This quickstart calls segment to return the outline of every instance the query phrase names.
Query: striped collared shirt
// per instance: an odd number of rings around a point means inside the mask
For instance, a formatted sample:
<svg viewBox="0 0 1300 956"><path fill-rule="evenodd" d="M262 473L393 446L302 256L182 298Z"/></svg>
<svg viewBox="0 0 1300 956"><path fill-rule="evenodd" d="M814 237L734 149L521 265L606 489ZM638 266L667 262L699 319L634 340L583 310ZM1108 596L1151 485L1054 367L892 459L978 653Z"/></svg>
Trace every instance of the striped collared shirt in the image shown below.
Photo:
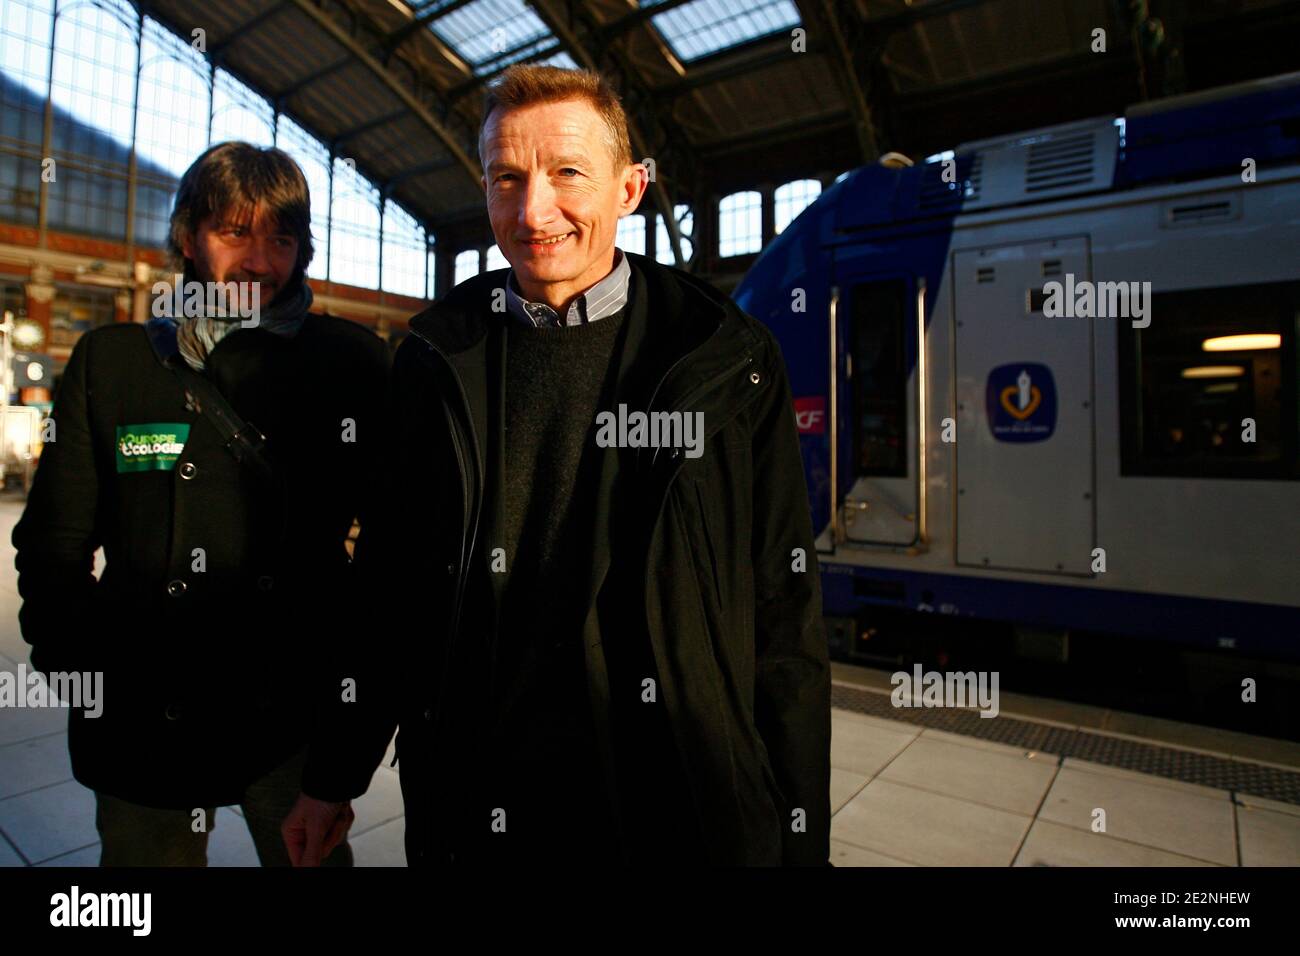
<svg viewBox="0 0 1300 956"><path fill-rule="evenodd" d="M593 322L618 312L626 304L630 277L630 267L623 251L616 248L616 264L608 275L581 294L570 304L563 325L570 326ZM558 313L545 303L527 301L517 293L512 269L506 284L507 308L520 321L534 327L560 326Z"/></svg>

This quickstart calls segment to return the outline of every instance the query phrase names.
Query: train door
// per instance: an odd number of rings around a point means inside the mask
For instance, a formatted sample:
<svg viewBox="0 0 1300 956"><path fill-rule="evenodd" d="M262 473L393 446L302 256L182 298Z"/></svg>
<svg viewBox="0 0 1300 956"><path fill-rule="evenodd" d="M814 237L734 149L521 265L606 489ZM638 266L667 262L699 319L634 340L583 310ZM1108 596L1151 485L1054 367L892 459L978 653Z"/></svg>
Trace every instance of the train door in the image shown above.
<svg viewBox="0 0 1300 956"><path fill-rule="evenodd" d="M1093 318L1044 316L1045 296L1072 290L1090 279L1090 254L1086 237L1072 237L1024 244L957 251L952 254L954 371L956 385L955 510L956 562L961 565L1066 574L1090 574L1095 535L1093 393Z"/></svg>
<svg viewBox="0 0 1300 956"><path fill-rule="evenodd" d="M910 546L921 541L916 421L918 395L914 371L918 330L918 292L924 281L914 277L872 277L839 272L834 290L833 359L833 432L835 485L840 494L833 520L836 544L864 546Z"/></svg>

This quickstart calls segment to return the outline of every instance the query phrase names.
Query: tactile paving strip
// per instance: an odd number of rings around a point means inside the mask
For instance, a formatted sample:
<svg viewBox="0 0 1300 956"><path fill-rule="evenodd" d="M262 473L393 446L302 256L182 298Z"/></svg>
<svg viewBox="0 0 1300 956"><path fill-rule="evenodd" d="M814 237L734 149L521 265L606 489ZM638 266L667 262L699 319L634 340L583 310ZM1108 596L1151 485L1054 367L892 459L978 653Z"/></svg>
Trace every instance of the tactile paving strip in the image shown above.
<svg viewBox="0 0 1300 956"><path fill-rule="evenodd" d="M832 707L991 741L1027 750L1065 756L1175 780L1300 805L1300 772L1107 736L1083 730L1062 728L1000 715L995 719L982 718L976 710L940 707L893 707L890 695L832 683Z"/></svg>

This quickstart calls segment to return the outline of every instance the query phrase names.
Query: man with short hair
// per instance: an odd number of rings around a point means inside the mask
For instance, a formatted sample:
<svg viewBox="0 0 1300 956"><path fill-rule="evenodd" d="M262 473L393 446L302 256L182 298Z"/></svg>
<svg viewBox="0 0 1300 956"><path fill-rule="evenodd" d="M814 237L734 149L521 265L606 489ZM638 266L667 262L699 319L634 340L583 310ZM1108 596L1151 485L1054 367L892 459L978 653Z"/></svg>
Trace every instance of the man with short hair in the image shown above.
<svg viewBox="0 0 1300 956"><path fill-rule="evenodd" d="M549 67L513 66L489 92L480 142L488 211L496 241L511 267L469 279L415 319L394 365L395 428L384 510L362 529L357 565L373 580L372 608L387 603L391 677L372 673L369 698L396 706L354 710L354 733L323 778L308 782L339 798L359 792L396 721L411 864L826 864L829 856L829 673L816 560L789 385L772 334L705 283L615 247L618 219L635 211L647 186L646 168L632 160L624 114L616 96L597 74Z"/></svg>
<svg viewBox="0 0 1300 956"><path fill-rule="evenodd" d="M182 176L171 220L170 248L183 267L183 294L155 289L153 315L182 314L96 329L78 339L54 405L55 439L46 445L23 517L14 530L22 631L42 672L87 671L103 673L102 716L70 711L69 746L75 779L94 790L103 865L206 865L207 838L218 806L239 805L263 865L290 865L281 827L299 792L310 747L323 731L321 699L338 693L340 622L350 606L351 568L346 542L370 478L388 368L388 349L376 335L349 321L308 313L313 297L305 273L313 254L308 184L292 158L279 150L230 141L206 150ZM309 849L332 865L351 865L345 834L351 810L341 802L318 809L327 823ZM92 574L94 552L102 545L106 564L99 581Z"/></svg>

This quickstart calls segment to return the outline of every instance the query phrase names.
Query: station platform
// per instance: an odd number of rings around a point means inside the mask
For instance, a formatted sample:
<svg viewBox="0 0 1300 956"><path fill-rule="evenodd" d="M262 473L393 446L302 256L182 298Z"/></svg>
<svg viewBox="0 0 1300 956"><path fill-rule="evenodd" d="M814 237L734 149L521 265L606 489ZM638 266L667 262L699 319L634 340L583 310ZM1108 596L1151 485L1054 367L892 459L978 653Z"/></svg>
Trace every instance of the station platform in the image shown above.
<svg viewBox="0 0 1300 956"><path fill-rule="evenodd" d="M838 866L1294 866L1300 863L1300 744L1067 703L1002 693L998 717L981 718L975 710L895 708L888 673L833 663L832 802L832 861ZM1094 828L1099 809L1104 811L1104 833Z"/></svg>
<svg viewBox="0 0 1300 956"><path fill-rule="evenodd" d="M974 710L893 707L889 673L836 663L833 667L832 804L832 862L839 866L1300 866L1300 744L1002 692L998 717L982 718ZM99 854L92 793L72 779L66 744L66 710L0 708L0 866L97 866ZM404 825L397 768L389 768L391 752L365 796L354 802L356 818L350 837L358 866L402 866ZM17 624L18 599L10 533L22 510L21 498L0 497L0 670L14 671L29 658ZM252 842L235 808L221 808L210 833L209 860L211 866L257 866ZM1099 810L1104 811L1104 833L1095 829Z"/></svg>

